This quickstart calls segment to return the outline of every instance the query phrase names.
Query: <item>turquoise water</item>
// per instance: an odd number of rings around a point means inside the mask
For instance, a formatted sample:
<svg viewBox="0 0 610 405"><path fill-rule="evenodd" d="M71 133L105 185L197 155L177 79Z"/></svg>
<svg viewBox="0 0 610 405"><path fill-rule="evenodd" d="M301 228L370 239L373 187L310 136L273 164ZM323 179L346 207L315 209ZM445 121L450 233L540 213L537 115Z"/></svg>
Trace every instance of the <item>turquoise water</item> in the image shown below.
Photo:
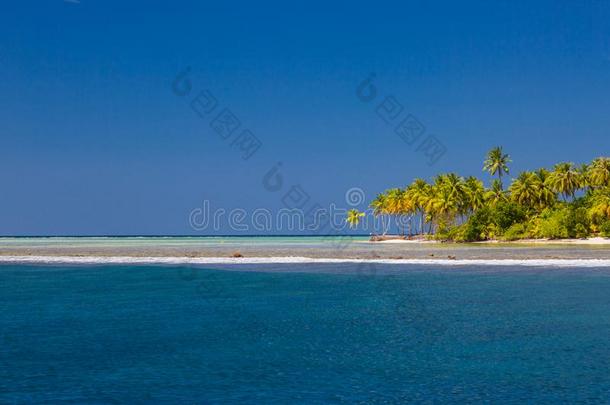
<svg viewBox="0 0 610 405"><path fill-rule="evenodd" d="M380 265L367 268L337 265L303 265L227 266L223 269L151 266L0 266L0 403L60 402L65 403L403 403L409 401L577 402L607 402L610 386L610 269L497 268L446 268Z"/></svg>
<svg viewBox="0 0 610 405"><path fill-rule="evenodd" d="M264 245L291 244L297 245L302 244L323 244L337 242L345 240L362 242L370 240L368 236L153 236L128 236L88 237L55 237L0 237L0 246L8 247L12 246L29 247L60 246L109 246L113 247L138 246L169 246L173 245L184 246L214 246L220 244L242 245L247 244Z"/></svg>
<svg viewBox="0 0 610 405"><path fill-rule="evenodd" d="M390 259L441 259L451 257L459 259L495 260L500 259L539 259L543 260L554 259L576 260L581 259L610 260L610 244L600 245L581 245L483 244L409 243L370 243L367 236L306 236L190 237L161 237L0 237L0 262L3 256L37 256L41 257L56 256L89 257L204 257L227 258L239 253L246 258L261 257L351 258L356 259L371 259L375 258Z"/></svg>

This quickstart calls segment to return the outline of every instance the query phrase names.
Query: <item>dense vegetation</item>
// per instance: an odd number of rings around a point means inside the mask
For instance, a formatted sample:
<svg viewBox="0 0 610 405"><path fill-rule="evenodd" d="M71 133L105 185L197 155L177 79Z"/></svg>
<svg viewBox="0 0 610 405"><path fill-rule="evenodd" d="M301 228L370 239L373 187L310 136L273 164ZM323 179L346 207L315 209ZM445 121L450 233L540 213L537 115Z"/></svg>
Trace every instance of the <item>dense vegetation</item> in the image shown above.
<svg viewBox="0 0 610 405"><path fill-rule="evenodd" d="M374 216L381 219L384 235L387 231L392 218L403 225L402 233L427 235L431 238L456 241L474 241L494 239L511 240L530 238L583 238L596 235L610 237L610 158L600 157L587 164L576 167L573 163L558 163L551 171L544 169L522 172L514 179L505 191L502 177L509 174L510 157L502 151L502 147L497 147L488 152L483 169L496 177L487 189L483 182L475 177L462 177L454 173L440 174L430 183L422 179L416 179L404 189L394 188L378 195L370 204ZM355 210L349 210L347 220L351 227L357 226L364 214Z"/></svg>

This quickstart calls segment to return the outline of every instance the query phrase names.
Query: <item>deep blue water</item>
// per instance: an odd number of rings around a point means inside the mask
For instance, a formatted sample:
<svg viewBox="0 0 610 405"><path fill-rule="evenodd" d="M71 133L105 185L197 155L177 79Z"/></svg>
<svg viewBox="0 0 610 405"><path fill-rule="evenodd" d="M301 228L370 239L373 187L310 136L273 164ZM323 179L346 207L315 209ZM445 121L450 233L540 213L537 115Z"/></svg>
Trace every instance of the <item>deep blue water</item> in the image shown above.
<svg viewBox="0 0 610 405"><path fill-rule="evenodd" d="M67 267L0 266L0 403L46 402L79 403L293 403L393 403L417 401L607 402L610 395L610 269L479 269L388 266L372 271L354 273L349 265L264 265L264 273L251 266L245 272L184 267L120 266Z"/></svg>

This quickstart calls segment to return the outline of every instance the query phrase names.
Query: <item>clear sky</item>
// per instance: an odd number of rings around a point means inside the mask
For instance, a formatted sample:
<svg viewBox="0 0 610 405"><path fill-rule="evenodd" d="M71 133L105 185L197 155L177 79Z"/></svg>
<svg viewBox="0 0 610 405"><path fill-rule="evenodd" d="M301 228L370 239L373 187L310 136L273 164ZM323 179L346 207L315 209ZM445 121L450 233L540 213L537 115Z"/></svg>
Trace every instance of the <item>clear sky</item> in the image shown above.
<svg viewBox="0 0 610 405"><path fill-rule="evenodd" d="M43 2L2 1L0 7L0 235L62 234L206 234L189 227L189 213L207 199L214 208L281 208L283 192L297 183L310 196L310 202L343 204L346 190L359 186L369 198L389 187L406 185L415 177L429 178L442 170L481 176L482 159L489 148L500 143L513 158L512 173L568 160L580 163L610 152L610 7L607 1L498 1L302 2L257 2L48 0ZM412 146L394 132L397 123L411 113L426 129ZM210 125L224 107L232 111L242 124L226 141ZM263 145L246 161L236 140L243 129L249 129ZM216 99L216 109L200 118L189 103L204 89ZM282 162L283 190L273 192L263 186L262 178L275 163ZM434 165L418 145L431 134L447 149ZM389 125L375 110L390 95L403 107ZM357 97L357 87L373 72L376 98L366 103ZM175 77L189 67L190 92L180 97L171 89Z"/></svg>

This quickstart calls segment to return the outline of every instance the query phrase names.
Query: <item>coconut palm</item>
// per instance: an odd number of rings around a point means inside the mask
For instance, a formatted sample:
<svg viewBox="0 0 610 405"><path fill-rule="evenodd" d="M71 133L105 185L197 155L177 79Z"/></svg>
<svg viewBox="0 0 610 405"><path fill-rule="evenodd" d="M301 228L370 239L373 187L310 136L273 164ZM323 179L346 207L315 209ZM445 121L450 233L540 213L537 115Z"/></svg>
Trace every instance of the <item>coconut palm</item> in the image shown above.
<svg viewBox="0 0 610 405"><path fill-rule="evenodd" d="M460 207L460 200L449 183L443 177L439 176L433 187L433 195L428 202L426 209L429 212L431 220L435 222L438 226L442 223L447 224L454 222L455 216L459 213Z"/></svg>
<svg viewBox="0 0 610 405"><path fill-rule="evenodd" d="M359 225L361 218L365 216L365 214L355 209L350 209L347 213L346 222L349 224L350 228L355 228Z"/></svg>
<svg viewBox="0 0 610 405"><path fill-rule="evenodd" d="M501 183L498 179L494 179L492 183L491 188L485 192L485 199L491 206L495 207L499 203L508 201L507 192L502 189Z"/></svg>
<svg viewBox="0 0 610 405"><path fill-rule="evenodd" d="M501 188L503 188L502 179L502 174L509 174L509 170L508 165L511 161L509 155L503 152L502 147L498 146L490 150L487 154L486 160L484 162L483 170L489 172L492 176L497 174L499 179Z"/></svg>
<svg viewBox="0 0 610 405"><path fill-rule="evenodd" d="M380 192L376 197L371 203L369 207L373 209L373 216L381 218L382 230L383 235L385 235L387 231L385 223L385 215L388 215L388 200L386 195Z"/></svg>
<svg viewBox="0 0 610 405"><path fill-rule="evenodd" d="M387 203L387 211L390 217L398 218L402 213L403 209L402 208L403 201L402 190L398 188L394 188L386 191Z"/></svg>
<svg viewBox="0 0 610 405"><path fill-rule="evenodd" d="M387 190L385 194L387 199L387 203L388 213L391 215L395 215L399 214L401 210L402 198L402 190L399 188L392 188L394 189Z"/></svg>
<svg viewBox="0 0 610 405"><path fill-rule="evenodd" d="M539 181L537 185L537 208L540 210L554 205L557 199L556 193L547 185L547 179L551 173L547 170L542 168L534 172Z"/></svg>
<svg viewBox="0 0 610 405"><path fill-rule="evenodd" d="M523 172L515 179L514 179L509 189L511 199L515 202L519 204L530 208L536 206L538 202L538 193L540 180L536 174L531 172Z"/></svg>
<svg viewBox="0 0 610 405"><path fill-rule="evenodd" d="M591 197L591 207L589 211L592 220L597 223L601 223L605 220L610 219L610 189L606 188L607 189L599 189L595 191Z"/></svg>
<svg viewBox="0 0 610 405"><path fill-rule="evenodd" d="M463 187L465 193L466 201L466 208L469 212L473 212L481 208L485 205L485 189L482 181L472 176L465 179Z"/></svg>
<svg viewBox="0 0 610 405"><path fill-rule="evenodd" d="M568 197L574 197L577 190L581 187L582 181L581 176L574 167L573 163L565 162L554 165L553 171L548 176L545 181L552 191L557 193L561 193L566 201Z"/></svg>
<svg viewBox="0 0 610 405"><path fill-rule="evenodd" d="M588 178L590 186L594 188L604 187L610 185L610 158L606 157L600 157L593 160L588 169Z"/></svg>
<svg viewBox="0 0 610 405"><path fill-rule="evenodd" d="M417 178L407 188L406 192L413 205L414 211L419 212L420 214L420 234L424 234L424 227L426 214L425 207L430 197L431 191L431 187L425 180Z"/></svg>
<svg viewBox="0 0 610 405"><path fill-rule="evenodd" d="M403 236L404 234L404 220L408 220L408 233L411 237L412 219L413 215L417 212L417 201L408 193L408 189L403 189L401 195L402 199L400 207L401 209L401 214L403 217Z"/></svg>
<svg viewBox="0 0 610 405"><path fill-rule="evenodd" d="M590 175L590 168L588 164L581 164L580 166L576 168L576 172L578 173L580 181L579 188L586 190L590 188L591 186L589 173Z"/></svg>
<svg viewBox="0 0 610 405"><path fill-rule="evenodd" d="M449 173L445 175L444 185L449 191L450 195L456 202L458 208L456 214L463 215L467 214L468 210L468 198L465 186L464 178L459 176L454 173Z"/></svg>

